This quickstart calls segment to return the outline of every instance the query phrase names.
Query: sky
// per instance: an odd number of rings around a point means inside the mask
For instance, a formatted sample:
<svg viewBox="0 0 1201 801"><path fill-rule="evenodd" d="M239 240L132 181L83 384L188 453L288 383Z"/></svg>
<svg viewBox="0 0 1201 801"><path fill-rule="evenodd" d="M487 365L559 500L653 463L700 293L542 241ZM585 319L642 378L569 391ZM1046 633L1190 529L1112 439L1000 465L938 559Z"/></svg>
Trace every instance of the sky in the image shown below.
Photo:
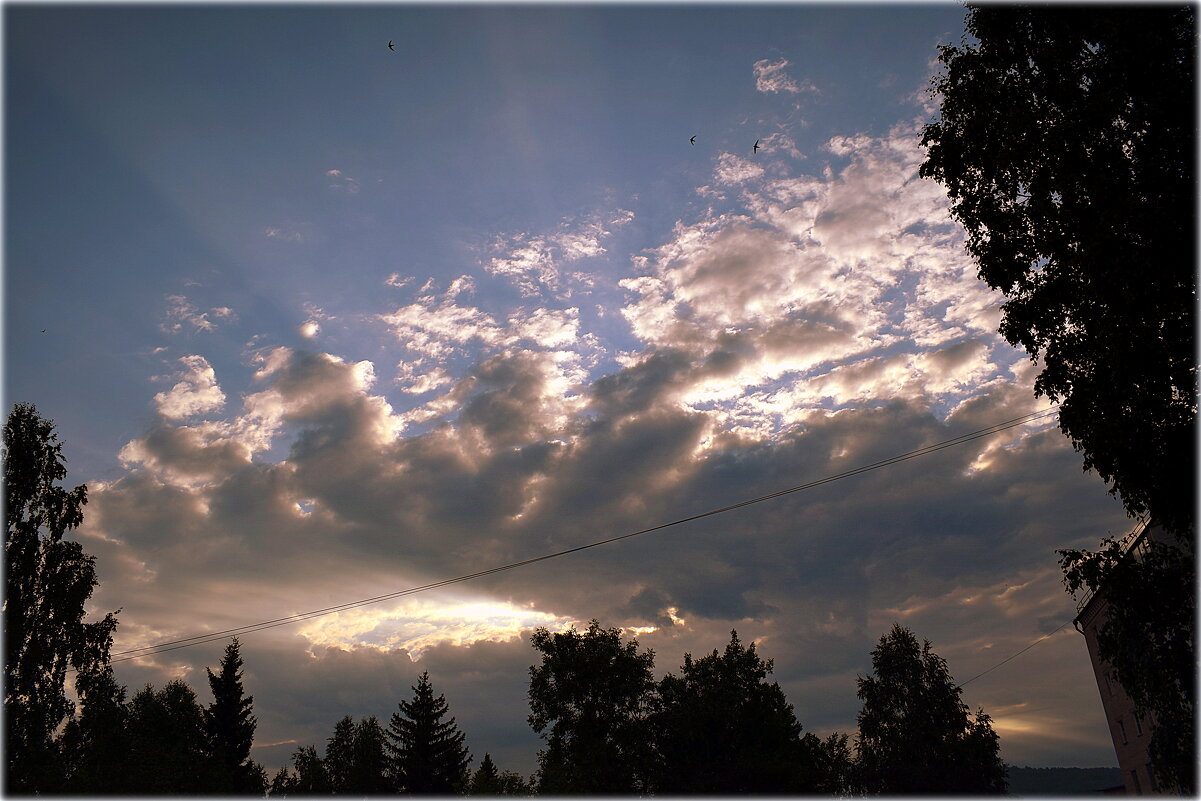
<svg viewBox="0 0 1201 801"><path fill-rule="evenodd" d="M113 653L367 598L607 539L816 480L1050 407L1031 389L1040 366L997 336L1003 298L979 281L941 187L918 176L938 45L961 40L964 10L959 4L883 5L8 5L4 5L4 395L54 420L68 460L67 486L88 483L89 501L78 537L96 558L95 614L121 609ZM728 642L731 629L767 658L805 731L853 733L871 650L895 621L914 630L963 683L1045 636L1034 648L964 686L963 701L992 715L1003 759L1018 766L1116 765L1091 666L1057 565L1055 548L1090 547L1132 525L1049 416L987 438L733 511L495 575L242 637L245 681L258 720L254 757L274 772L299 745L323 745L342 715L390 717L424 670L447 701L475 758L529 775L541 742L525 720L533 628L618 627L654 653L657 677ZM222 640L114 665L129 692L181 676L208 702L205 668L218 665Z"/></svg>

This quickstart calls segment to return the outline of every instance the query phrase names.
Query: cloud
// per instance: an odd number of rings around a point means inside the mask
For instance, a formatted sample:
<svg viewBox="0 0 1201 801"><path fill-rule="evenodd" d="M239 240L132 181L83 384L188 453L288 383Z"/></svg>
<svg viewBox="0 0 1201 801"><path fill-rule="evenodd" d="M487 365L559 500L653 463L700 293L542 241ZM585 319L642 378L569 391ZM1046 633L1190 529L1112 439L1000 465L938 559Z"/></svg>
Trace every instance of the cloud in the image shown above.
<svg viewBox="0 0 1201 801"><path fill-rule="evenodd" d="M82 533L103 574L95 599L100 608L124 607L116 650L395 592L607 539L814 482L1045 407L1031 394L1035 366L996 335L999 296L981 286L940 190L915 175L922 156L908 122L880 135L832 136L803 175L722 153L707 180L729 197L658 232L652 247L626 255L615 231L634 220L628 211L568 221L548 232L500 237L477 272L449 279L391 274L383 283L400 291L382 315L344 316L347 327L366 319L395 375L376 377L376 362L340 353L272 346L247 352L242 368L221 366L226 399L205 356L184 357L173 388L155 395L156 419L120 450L125 473L93 488ZM622 627L656 652L659 675L726 642L731 628L760 645L807 730L823 733L855 727L855 678L870 669L870 650L894 619L930 639L961 682L1017 651L1073 614L1054 569L1053 548L1084 544L1125 519L1048 419L906 462L414 597L255 634L243 648L266 760L286 761L291 741L321 743L342 714L387 716L415 679L418 656L473 742L529 771L539 743L525 724L530 627L592 619ZM1023 655L1023 681L998 681L1000 670L968 685L967 702L998 711L1006 758L1036 759L1040 745L1066 742L1084 760L1111 754L1083 646L1059 634ZM216 664L218 645L120 665L121 679L133 685ZM523 297L502 301L488 291L490 275L513 283ZM202 315L180 296L178 319L220 320L216 309ZM763 80L787 79L784 61L764 64ZM331 319L311 304L304 326ZM582 306L569 296L588 290L596 303ZM1066 698L1073 713L1042 708Z"/></svg>
<svg viewBox="0 0 1201 801"><path fill-rule="evenodd" d="M816 92L818 88L808 81L803 81L799 83L787 74L786 69L791 63L785 59L774 62L769 59L762 59L754 63L753 68L756 90L765 93L778 93L783 92L793 94L809 91Z"/></svg>
<svg viewBox="0 0 1201 801"><path fill-rule="evenodd" d="M495 255L482 265L488 273L508 279L527 297L537 297L545 293L553 297L570 298L574 293L591 288L594 278L583 271L566 272L561 268L564 264L597 257L607 252L602 242L610 236L614 228L628 224L634 217L633 212L622 208L606 215L594 214L579 220L569 218L562 221L554 231L539 235L524 233L497 237L491 248Z"/></svg>
<svg viewBox="0 0 1201 801"><path fill-rule="evenodd" d="M224 406L225 397L217 383L214 370L204 357L197 355L184 356L179 361L185 368L175 376L180 379L169 391L157 393L154 397L154 402L159 414L168 419L179 419L207 412L219 411Z"/></svg>
<svg viewBox="0 0 1201 801"><path fill-rule="evenodd" d="M194 332L215 330L217 325L211 318L232 322L237 320L237 315L229 307L217 307L202 313L182 295L170 295L166 297L168 307L160 327L163 332L174 334L189 330Z"/></svg>
<svg viewBox="0 0 1201 801"><path fill-rule="evenodd" d="M328 169L325 174L329 180L328 187L335 192L344 192L348 194L357 194L361 188L358 180L346 174L342 171L338 169Z"/></svg>

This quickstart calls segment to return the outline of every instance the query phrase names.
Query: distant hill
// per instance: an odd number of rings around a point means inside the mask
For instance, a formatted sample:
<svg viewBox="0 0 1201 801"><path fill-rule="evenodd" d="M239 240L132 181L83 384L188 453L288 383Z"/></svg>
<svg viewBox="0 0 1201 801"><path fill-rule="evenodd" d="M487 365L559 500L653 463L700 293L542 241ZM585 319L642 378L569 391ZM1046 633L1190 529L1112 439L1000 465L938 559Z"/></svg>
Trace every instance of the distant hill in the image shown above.
<svg viewBox="0 0 1201 801"><path fill-rule="evenodd" d="M1096 794L1102 790L1123 784L1123 777L1120 769L1116 767L1082 768L1044 768L1018 767L1009 765L1008 771L1009 795L1014 796L1059 796Z"/></svg>

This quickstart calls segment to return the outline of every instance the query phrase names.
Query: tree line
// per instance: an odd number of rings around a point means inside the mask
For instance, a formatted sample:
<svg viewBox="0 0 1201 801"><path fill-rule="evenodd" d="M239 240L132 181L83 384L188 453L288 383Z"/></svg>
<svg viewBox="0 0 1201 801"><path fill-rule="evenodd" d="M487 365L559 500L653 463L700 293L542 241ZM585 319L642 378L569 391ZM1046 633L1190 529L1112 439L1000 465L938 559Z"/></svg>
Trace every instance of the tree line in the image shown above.
<svg viewBox="0 0 1201 801"><path fill-rule="evenodd" d="M528 724L545 740L533 777L499 769L487 752L473 771L464 733L424 672L384 725L376 716L337 720L321 754L315 745L299 747L273 777L250 756L257 722L243 684L241 643L231 640L216 671L205 668L212 700L205 706L183 679L141 688L131 697L115 678L110 657L116 614L86 623L85 605L97 583L93 557L63 535L82 523L87 487L60 488L66 470L54 426L27 403L16 405L4 427L6 597L3 610L5 638L5 791L14 794L206 794L276 796L324 794L720 794L1003 793L1006 785L997 736L982 709L971 715L943 660L899 624L882 637L872 655L873 672L857 681L862 706L856 742L838 732L823 739L803 730L778 683L768 681L774 665L732 632L724 650L684 658L678 672L654 679L654 653L593 620L585 631L536 629L530 641L541 662L530 668ZM67 674L73 674L76 702L67 698Z"/></svg>

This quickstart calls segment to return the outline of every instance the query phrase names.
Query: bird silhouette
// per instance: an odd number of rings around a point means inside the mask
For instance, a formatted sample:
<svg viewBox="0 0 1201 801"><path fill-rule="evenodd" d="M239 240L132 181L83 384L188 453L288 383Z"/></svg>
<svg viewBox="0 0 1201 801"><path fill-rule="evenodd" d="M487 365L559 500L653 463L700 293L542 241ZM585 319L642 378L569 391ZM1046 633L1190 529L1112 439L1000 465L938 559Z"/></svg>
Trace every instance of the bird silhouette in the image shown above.
<svg viewBox="0 0 1201 801"><path fill-rule="evenodd" d="M690 144L695 145L696 136L694 135L690 137Z"/></svg>
<svg viewBox="0 0 1201 801"><path fill-rule="evenodd" d="M753 147L753 152L757 154L757 150L760 149L759 140L757 139Z"/></svg>
<svg viewBox="0 0 1201 801"><path fill-rule="evenodd" d="M395 49L392 40L389 40L388 45L389 49L394 51Z"/></svg>

